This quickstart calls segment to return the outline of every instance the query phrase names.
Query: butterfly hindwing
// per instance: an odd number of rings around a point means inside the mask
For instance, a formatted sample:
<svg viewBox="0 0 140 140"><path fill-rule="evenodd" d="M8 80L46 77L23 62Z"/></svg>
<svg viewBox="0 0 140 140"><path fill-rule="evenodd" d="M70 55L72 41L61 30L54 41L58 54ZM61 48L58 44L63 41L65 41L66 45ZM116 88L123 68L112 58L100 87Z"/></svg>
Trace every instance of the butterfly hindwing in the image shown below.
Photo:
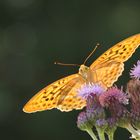
<svg viewBox="0 0 140 140"><path fill-rule="evenodd" d="M72 96L69 95L71 94L76 98L74 98L70 100L72 105L73 100L80 99L77 96L77 92L74 92L75 86L78 82L80 84L84 83L83 78L78 74L74 74L67 77L61 79L51 84L40 91L34 96L30 99L24 107L24 109L23 107L24 112L30 113L39 111L48 110L59 107L61 110L68 111L70 107L64 107L64 110L63 107L63 102L66 102L66 98L67 99ZM61 103L61 108L60 106ZM71 108L70 110L72 110ZM72 90L72 93L71 92Z"/></svg>
<svg viewBox="0 0 140 140"><path fill-rule="evenodd" d="M94 71L93 75L95 80L94 81L94 82L99 83L104 87L107 89L109 87L111 87L114 82L117 81L118 77L122 74L122 72L124 69L123 63L119 64L121 63L111 63L113 64L103 67L102 67Z"/></svg>
<svg viewBox="0 0 140 140"><path fill-rule="evenodd" d="M66 94L62 92L62 94L60 96L59 102L57 108L61 110L62 111L70 111L74 109L79 110L77 109L82 109L86 104L86 102L82 97L77 95L77 93L78 89L86 82L82 79L75 79L74 81L73 79L74 87L72 83L68 83L72 85L71 86L69 85L66 86L66 89L70 88L71 90Z"/></svg>

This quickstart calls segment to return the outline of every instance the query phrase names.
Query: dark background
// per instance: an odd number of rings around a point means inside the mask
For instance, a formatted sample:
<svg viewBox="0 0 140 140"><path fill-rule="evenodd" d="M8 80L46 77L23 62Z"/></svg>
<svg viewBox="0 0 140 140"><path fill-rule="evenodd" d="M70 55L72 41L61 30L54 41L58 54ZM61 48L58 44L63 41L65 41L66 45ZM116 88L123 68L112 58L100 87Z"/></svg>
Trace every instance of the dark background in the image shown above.
<svg viewBox="0 0 140 140"><path fill-rule="evenodd" d="M89 53L93 50L93 49L98 41L101 45L90 59L88 62L88 66L103 52L116 43L132 35L140 32L140 0L134 0L129 1L121 0L116 1L102 0L26 0L0 0L0 139L5 140L37 140L41 139L50 140L88 140L92 139L86 133L79 130L76 125L77 116L80 111L74 111L67 113L63 113L57 110L46 111L33 114L27 114L22 112L22 108L29 98L31 98L35 93L48 84L60 78L70 74L78 72L78 67L68 67L53 65L54 61L59 61L67 63L77 63L81 64ZM119 85L125 85L129 77L128 73L130 68L139 58L140 49L139 51L138 49L131 59L125 63L125 70L122 76L117 83ZM115 135L115 140L128 140L129 133L123 129L119 129Z"/></svg>

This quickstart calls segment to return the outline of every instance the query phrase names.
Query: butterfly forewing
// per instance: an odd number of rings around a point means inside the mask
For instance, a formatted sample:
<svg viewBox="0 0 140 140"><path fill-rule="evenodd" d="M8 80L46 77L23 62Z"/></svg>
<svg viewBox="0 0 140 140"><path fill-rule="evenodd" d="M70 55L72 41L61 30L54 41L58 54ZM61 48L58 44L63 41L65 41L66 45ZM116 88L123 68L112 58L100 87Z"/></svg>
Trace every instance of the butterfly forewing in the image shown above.
<svg viewBox="0 0 140 140"><path fill-rule="evenodd" d="M112 85L118 78L122 73L124 69L124 65L123 63L130 58L135 51L138 47L140 44L140 34L136 34L138 35L135 35L126 39L115 45L104 53L94 62L93 63L90 67L90 69L95 73L93 74L97 77L95 82L102 81L104 85L106 85L108 87L112 86Z"/></svg>
<svg viewBox="0 0 140 140"><path fill-rule="evenodd" d="M74 107L70 106L68 106L70 104L72 104L73 100L76 101L77 98L79 99L77 96L77 92L75 90L75 85L77 88L77 84L78 82L81 86L84 82L84 81L82 77L78 74L74 74L67 77L61 79L51 84L43 89L39 92L32 98L27 103L23 108L24 112L30 113L39 111L48 110L59 107L61 103L61 105L60 109L65 111L68 111L74 109ZM69 100L71 93L73 96L75 98L70 98L72 100ZM79 103L80 102L83 101L84 103L84 100L80 98ZM81 108L85 106L85 104L83 104ZM67 104L67 106L66 107L65 104L66 102ZM64 109L63 110L63 105L64 105ZM77 106L78 109L80 107L78 106ZM75 107L75 108L76 110L76 106ZM65 99L69 99L67 100ZM71 92L72 90L72 93ZM78 102L77 103L78 105Z"/></svg>

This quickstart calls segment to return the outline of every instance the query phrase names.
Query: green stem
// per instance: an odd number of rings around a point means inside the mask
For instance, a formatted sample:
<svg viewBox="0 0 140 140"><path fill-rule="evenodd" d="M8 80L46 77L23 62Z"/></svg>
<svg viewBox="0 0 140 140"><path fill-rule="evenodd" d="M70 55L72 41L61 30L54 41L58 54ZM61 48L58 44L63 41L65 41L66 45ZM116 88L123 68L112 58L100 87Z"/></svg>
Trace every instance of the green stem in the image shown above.
<svg viewBox="0 0 140 140"><path fill-rule="evenodd" d="M130 132L138 139L140 139L140 134L130 125L129 125L125 128Z"/></svg>
<svg viewBox="0 0 140 140"><path fill-rule="evenodd" d="M98 133L99 137L100 140L105 140L104 130L103 132L100 128L96 128Z"/></svg>
<svg viewBox="0 0 140 140"><path fill-rule="evenodd" d="M86 129L87 133L91 136L93 140L98 140L96 136L93 132L91 128L87 128L89 129Z"/></svg>
<svg viewBox="0 0 140 140"><path fill-rule="evenodd" d="M108 136L109 140L113 140L114 136L114 133L110 133Z"/></svg>

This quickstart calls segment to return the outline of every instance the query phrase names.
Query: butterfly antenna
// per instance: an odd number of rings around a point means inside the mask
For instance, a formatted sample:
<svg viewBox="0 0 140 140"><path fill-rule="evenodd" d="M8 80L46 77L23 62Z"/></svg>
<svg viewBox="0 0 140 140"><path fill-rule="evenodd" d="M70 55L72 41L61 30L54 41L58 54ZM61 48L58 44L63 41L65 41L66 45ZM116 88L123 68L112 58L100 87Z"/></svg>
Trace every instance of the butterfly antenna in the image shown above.
<svg viewBox="0 0 140 140"><path fill-rule="evenodd" d="M77 64L69 64L58 62L54 62L54 64L65 66L78 66L79 67L81 65Z"/></svg>
<svg viewBox="0 0 140 140"><path fill-rule="evenodd" d="M87 61L92 55L100 44L98 42L93 50L88 56L85 60L83 64L85 64Z"/></svg>

